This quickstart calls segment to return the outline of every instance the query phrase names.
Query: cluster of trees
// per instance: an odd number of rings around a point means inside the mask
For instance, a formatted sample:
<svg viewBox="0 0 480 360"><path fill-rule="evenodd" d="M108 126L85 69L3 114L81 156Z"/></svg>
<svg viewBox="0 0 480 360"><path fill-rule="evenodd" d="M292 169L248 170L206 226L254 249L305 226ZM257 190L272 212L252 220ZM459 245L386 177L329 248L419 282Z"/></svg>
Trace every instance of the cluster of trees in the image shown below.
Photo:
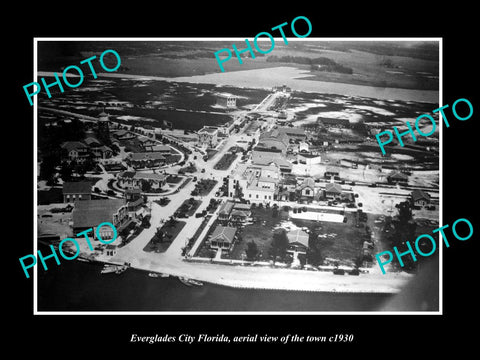
<svg viewBox="0 0 480 360"><path fill-rule="evenodd" d="M353 74L353 69L342 65L337 63L333 60L325 57L312 58L300 56L278 56L272 55L267 58L266 62L279 62L290 63L303 64L310 65L312 70L331 72L343 73L348 74Z"/></svg>
<svg viewBox="0 0 480 360"><path fill-rule="evenodd" d="M87 158L84 162L66 161L67 155L66 150L61 148L61 144L67 141L83 141L87 130L86 125L79 120L74 118L67 122L59 120L55 126L48 126L43 122L38 128L38 149L41 155L40 173L39 176L41 180L46 180L48 185L53 185L57 171L64 182L72 179L73 174L83 177L86 172L95 170L96 162L91 158ZM102 128L94 128L95 137L103 144L110 147L115 154L120 151L118 147L112 144L107 130Z"/></svg>
<svg viewBox="0 0 480 360"><path fill-rule="evenodd" d="M391 246L396 246L399 250L403 249L407 249L405 242L416 238L416 232L417 224L413 219L411 202L405 201L396 205L397 211L397 217L391 221L391 225L393 225L393 231L389 232L389 236L387 239ZM408 270L412 270L416 269L417 263L409 256L405 256L401 258L404 263L403 269ZM417 257L417 259L421 257Z"/></svg>
<svg viewBox="0 0 480 360"><path fill-rule="evenodd" d="M191 195L194 196L200 195L201 196L207 195L215 185L217 181L212 179L200 179L196 184L194 190L192 190Z"/></svg>

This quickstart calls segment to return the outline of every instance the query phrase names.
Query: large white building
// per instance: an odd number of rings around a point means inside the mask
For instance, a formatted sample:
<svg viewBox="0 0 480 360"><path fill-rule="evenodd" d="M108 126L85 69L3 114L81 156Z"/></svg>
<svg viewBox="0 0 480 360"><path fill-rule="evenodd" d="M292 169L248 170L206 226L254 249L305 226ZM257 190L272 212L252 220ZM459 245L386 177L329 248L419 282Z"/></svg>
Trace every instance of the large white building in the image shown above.
<svg viewBox="0 0 480 360"><path fill-rule="evenodd" d="M216 95L216 104L227 108L236 108L236 99L237 99L234 95L225 93L221 93Z"/></svg>
<svg viewBox="0 0 480 360"><path fill-rule="evenodd" d="M216 127L209 126L205 126L197 132L199 145L205 148L209 147L211 148L215 147L218 143L218 137L219 129Z"/></svg>
<svg viewBox="0 0 480 360"><path fill-rule="evenodd" d="M228 195L233 198L242 194L243 198L253 203L271 203L274 199L274 195L278 187L278 183L280 182L280 168L274 165L253 165L240 166L235 173L229 178Z"/></svg>

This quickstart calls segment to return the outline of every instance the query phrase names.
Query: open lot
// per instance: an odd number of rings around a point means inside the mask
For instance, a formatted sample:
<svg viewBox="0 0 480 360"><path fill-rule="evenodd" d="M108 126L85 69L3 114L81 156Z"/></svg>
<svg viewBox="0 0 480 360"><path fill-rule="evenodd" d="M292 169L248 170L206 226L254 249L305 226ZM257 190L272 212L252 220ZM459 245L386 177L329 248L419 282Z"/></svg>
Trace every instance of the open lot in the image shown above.
<svg viewBox="0 0 480 360"><path fill-rule="evenodd" d="M355 227L355 213L346 213L345 216L348 222L333 222L308 220L292 219L292 223L301 228L307 228L313 241L318 244L323 258L327 258L337 259L341 262L354 262L356 258L362 255L362 248L363 242L362 237L365 233L364 227Z"/></svg>
<svg viewBox="0 0 480 360"><path fill-rule="evenodd" d="M254 220L254 224L249 224L240 229L239 233L242 240L234 246L234 248L231 253L230 258L235 259L242 259L242 253L244 256L248 241L255 241L259 251L259 258L262 260L268 260L269 256L269 251L273 238L273 229L279 225L282 220L286 220L288 217L288 212L280 210L277 217L272 216L273 212L273 208L252 208L252 217Z"/></svg>

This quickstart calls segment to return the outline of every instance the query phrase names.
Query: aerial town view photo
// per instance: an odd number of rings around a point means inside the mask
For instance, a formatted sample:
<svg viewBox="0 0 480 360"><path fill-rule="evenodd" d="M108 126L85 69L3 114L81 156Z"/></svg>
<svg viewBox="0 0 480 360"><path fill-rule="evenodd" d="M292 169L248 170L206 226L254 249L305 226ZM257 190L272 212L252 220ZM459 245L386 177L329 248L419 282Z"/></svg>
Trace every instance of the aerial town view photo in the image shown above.
<svg viewBox="0 0 480 360"><path fill-rule="evenodd" d="M432 257L407 256L379 267L380 254L396 247L404 253L406 240L413 243L420 234L431 234L438 241L441 209L440 188L441 121L435 109L439 108L441 47L437 39L289 39L288 45L278 40L270 53L255 48L235 54L220 68L214 53L223 48L246 48L245 39L189 39L59 40L37 38L36 84L24 90L34 107L36 139L34 184L37 258L20 260L26 276L38 280L37 311L83 311L210 312L391 311L390 303L426 268L435 264L428 281L438 284L441 269ZM439 293L432 294L409 294L422 299L401 310L439 311ZM394 128L398 136L381 148L375 136ZM435 121L415 121L421 114L429 114ZM427 254L432 244L415 244ZM413 137L410 125L424 136Z"/></svg>

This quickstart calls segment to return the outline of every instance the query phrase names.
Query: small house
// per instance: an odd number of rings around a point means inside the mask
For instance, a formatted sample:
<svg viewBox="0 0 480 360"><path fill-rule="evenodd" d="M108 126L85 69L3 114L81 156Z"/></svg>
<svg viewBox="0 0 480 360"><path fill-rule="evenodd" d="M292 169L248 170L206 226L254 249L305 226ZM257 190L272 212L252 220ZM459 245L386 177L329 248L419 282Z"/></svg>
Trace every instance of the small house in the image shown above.
<svg viewBox="0 0 480 360"><path fill-rule="evenodd" d="M299 188L300 192L300 194L302 197L306 197L313 198L315 193L315 191L314 187L315 183L313 179L311 178L305 178L303 182L300 186Z"/></svg>
<svg viewBox="0 0 480 360"><path fill-rule="evenodd" d="M411 201L414 206L425 206L430 204L431 200L431 198L429 194L422 190L416 189L414 190L413 190L410 197Z"/></svg>
<svg viewBox="0 0 480 360"><path fill-rule="evenodd" d="M341 197L342 193L342 186L336 183L327 183L325 186L325 196L330 199L335 199Z"/></svg>
<svg viewBox="0 0 480 360"><path fill-rule="evenodd" d="M230 201L228 201L223 204L222 205L219 211L218 215L218 219L221 221L228 221L234 205L234 203Z"/></svg>
<svg viewBox="0 0 480 360"><path fill-rule="evenodd" d="M88 146L83 143L79 141L68 141L61 144L61 148L64 149L67 154L68 160L72 161L76 161L78 163L83 163L86 159L90 157L90 151Z"/></svg>
<svg viewBox="0 0 480 360"><path fill-rule="evenodd" d="M114 256L117 254L117 245L109 244L108 244L105 249L106 251L106 255L109 256L113 257Z"/></svg>
<svg viewBox="0 0 480 360"><path fill-rule="evenodd" d="M210 247L214 249L219 249L230 250L234 242L237 228L227 226L217 225L217 226L212 234L209 239Z"/></svg>
<svg viewBox="0 0 480 360"><path fill-rule="evenodd" d="M287 236L289 243L287 250L287 252L292 253L293 255L294 252L306 254L307 248L308 250L309 235L304 231L300 229L296 229L298 230L294 230L287 233Z"/></svg>
<svg viewBox="0 0 480 360"><path fill-rule="evenodd" d="M401 172L395 171L394 171L387 176L387 180L389 184L407 184L408 182L408 175L405 174Z"/></svg>

